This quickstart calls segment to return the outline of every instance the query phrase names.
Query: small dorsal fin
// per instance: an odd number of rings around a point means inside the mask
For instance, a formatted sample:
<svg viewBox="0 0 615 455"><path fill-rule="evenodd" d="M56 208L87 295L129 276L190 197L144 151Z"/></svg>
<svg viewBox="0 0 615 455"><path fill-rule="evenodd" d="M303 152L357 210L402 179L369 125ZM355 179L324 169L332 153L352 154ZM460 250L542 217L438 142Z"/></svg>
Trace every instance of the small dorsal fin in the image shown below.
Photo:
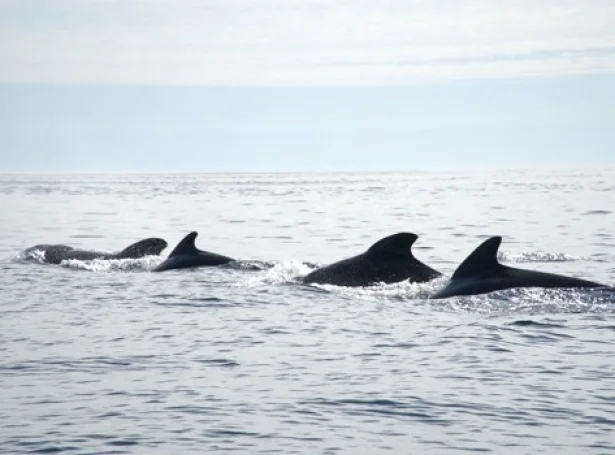
<svg viewBox="0 0 615 455"><path fill-rule="evenodd" d="M195 245L195 240L198 234L195 230L184 237L170 254L169 256L192 254L198 251Z"/></svg>
<svg viewBox="0 0 615 455"><path fill-rule="evenodd" d="M459 266L453 274L452 279L470 276L475 276L491 270L496 270L501 267L497 259L497 253L502 240L502 236L495 236L486 240L473 251Z"/></svg>
<svg viewBox="0 0 615 455"><path fill-rule="evenodd" d="M411 247L418 238L418 236L413 233L401 232L384 238L378 241L369 248L366 252L373 253L387 253L404 251L402 252L410 252Z"/></svg>
<svg viewBox="0 0 615 455"><path fill-rule="evenodd" d="M148 255L158 255L167 246L167 242L163 239L159 238L147 238L134 243L130 245L117 254L117 258L123 259L128 258L139 258Z"/></svg>

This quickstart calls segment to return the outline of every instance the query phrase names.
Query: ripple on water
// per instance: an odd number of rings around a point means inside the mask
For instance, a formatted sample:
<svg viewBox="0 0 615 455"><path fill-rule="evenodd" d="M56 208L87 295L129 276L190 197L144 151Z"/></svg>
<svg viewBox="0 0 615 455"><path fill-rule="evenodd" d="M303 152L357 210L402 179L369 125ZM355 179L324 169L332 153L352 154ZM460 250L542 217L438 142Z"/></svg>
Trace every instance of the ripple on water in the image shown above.
<svg viewBox="0 0 615 455"><path fill-rule="evenodd" d="M554 271L615 284L611 212L584 208L588 201L599 201L598 207L615 206L612 196L613 169L590 171L501 171L493 173L434 173L194 175L0 176L0 194L14 210L2 219L0 292L0 381L2 388L0 451L4 453L330 453L542 453L586 455L612 452L615 408L615 292L607 289L581 290L513 289L489 294L436 301L427 299L447 278L420 285L402 283L356 288L304 285L299 279L317 266L354 255L388 233L410 230L421 234L420 259L450 275L481 238L501 234L515 247L499 257L508 262L550 262ZM92 246L120 244L127 238L158 236L172 240L193 229L202 230L204 250L216 245L241 260L229 266L159 274L149 273L164 257L117 261L74 261L55 266L9 257L29 244L84 236Z"/></svg>

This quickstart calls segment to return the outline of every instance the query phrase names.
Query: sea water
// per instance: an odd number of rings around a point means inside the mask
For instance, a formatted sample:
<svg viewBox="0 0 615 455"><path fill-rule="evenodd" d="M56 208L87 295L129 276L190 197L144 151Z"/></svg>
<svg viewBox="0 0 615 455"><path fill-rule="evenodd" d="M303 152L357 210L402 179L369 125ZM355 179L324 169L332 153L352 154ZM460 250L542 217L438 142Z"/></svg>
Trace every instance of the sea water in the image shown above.
<svg viewBox="0 0 615 455"><path fill-rule="evenodd" d="M278 174L0 175L0 449L1 453L133 454L243 453L250 454L450 454L476 452L503 454L615 454L615 294L590 290L517 289L470 297L428 301L428 296L446 282L446 277L427 284L401 283L360 288L304 285L298 279L315 267L360 253L382 237L405 230L420 235L413 249L415 257L449 276L463 259L489 235L504 236L499 259L509 265L576 276L615 285L615 168L571 170L548 168L500 171L448 172ZM59 265L44 264L41 258L25 257L22 250L39 243L61 243L87 249L117 251L144 237L164 237L170 244L160 257L114 261L66 261ZM154 273L150 272L189 231L198 231L197 247L242 260L230 266Z"/></svg>

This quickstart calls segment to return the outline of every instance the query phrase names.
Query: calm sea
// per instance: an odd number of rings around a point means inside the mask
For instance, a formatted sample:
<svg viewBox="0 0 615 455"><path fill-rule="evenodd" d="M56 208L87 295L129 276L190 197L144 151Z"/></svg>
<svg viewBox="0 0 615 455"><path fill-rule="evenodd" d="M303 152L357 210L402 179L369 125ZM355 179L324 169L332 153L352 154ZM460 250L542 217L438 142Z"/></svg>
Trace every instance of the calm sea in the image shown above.
<svg viewBox="0 0 615 455"><path fill-rule="evenodd" d="M475 452L502 454L615 454L615 295L590 291L510 290L483 296L431 301L424 299L445 281L422 285L398 284L357 289L301 285L296 280L314 267L362 252L378 239L399 231L417 232L416 257L448 275L488 235L504 236L500 260L516 266L574 275L615 285L615 168L432 173L100 175L0 175L0 449L1 453L138 454L238 453L243 454L451 454ZM21 250L38 243L59 243L114 252L143 237L160 236L170 242L164 257L185 234L198 230L197 247L248 261L264 261L274 266L266 269L239 266L150 273L163 257L118 261L70 262L52 266L24 260Z"/></svg>

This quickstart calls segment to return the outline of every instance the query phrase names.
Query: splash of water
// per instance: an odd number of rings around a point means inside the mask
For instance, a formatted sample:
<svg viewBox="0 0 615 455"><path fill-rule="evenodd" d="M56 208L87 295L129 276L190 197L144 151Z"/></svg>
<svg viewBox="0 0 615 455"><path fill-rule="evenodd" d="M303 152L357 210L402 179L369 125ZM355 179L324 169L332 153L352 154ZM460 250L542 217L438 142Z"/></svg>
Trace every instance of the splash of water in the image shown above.
<svg viewBox="0 0 615 455"><path fill-rule="evenodd" d="M238 283L237 286L242 287L257 287L261 286L285 284L295 282L302 276L303 276L310 272L313 268L299 261L293 261L289 262L283 262L274 265L263 273L255 276L251 276Z"/></svg>
<svg viewBox="0 0 615 455"><path fill-rule="evenodd" d="M534 252L510 253L502 252L498 253L498 259L503 262L522 263L529 262L527 263L536 262L563 262L586 261L595 261L590 257L573 255L565 253L553 253L538 251Z"/></svg>
<svg viewBox="0 0 615 455"><path fill-rule="evenodd" d="M85 261L79 260L68 260L62 261L60 265L67 268L79 270L83 270L95 272L121 272L144 271L151 271L162 262L163 257L151 255L136 259L97 259Z"/></svg>

